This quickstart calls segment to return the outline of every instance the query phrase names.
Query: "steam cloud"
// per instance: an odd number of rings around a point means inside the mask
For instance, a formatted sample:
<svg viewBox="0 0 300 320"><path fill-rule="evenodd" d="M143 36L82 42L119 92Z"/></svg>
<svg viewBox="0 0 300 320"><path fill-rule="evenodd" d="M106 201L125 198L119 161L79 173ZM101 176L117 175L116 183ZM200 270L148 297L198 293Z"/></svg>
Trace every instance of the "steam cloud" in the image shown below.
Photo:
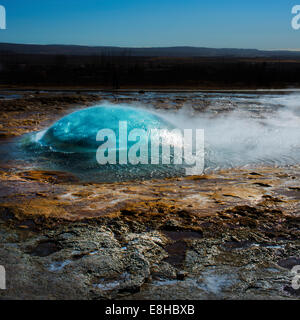
<svg viewBox="0 0 300 320"><path fill-rule="evenodd" d="M240 98L238 108L232 111L222 112L217 112L218 108L211 104L212 110L209 109L205 112L195 112L191 104L185 104L183 108L174 113L174 111L161 111L158 113L180 128L184 129L188 128L197 129L205 129L206 169L231 168L229 167L260 165L292 165L298 163L300 159L300 94L290 94L288 95L269 95L261 96L257 95L255 99ZM223 106L231 107L232 102L228 99L223 102Z"/></svg>

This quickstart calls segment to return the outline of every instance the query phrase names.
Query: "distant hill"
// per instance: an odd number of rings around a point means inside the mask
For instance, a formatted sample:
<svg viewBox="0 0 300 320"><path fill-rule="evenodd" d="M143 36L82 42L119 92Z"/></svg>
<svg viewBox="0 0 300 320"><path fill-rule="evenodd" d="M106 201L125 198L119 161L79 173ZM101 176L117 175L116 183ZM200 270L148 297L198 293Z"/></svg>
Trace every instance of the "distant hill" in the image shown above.
<svg viewBox="0 0 300 320"><path fill-rule="evenodd" d="M91 55L107 55L120 56L127 55L141 57L212 57L234 57L253 58L257 57L268 58L300 58L300 52L292 51L265 51L253 49L233 49L227 48L221 49L198 47L190 47L186 46L180 47L161 47L139 48L133 48L100 46L96 47L75 45L42 45L20 44L0 43L0 53L33 54L62 55L80 55L84 56Z"/></svg>

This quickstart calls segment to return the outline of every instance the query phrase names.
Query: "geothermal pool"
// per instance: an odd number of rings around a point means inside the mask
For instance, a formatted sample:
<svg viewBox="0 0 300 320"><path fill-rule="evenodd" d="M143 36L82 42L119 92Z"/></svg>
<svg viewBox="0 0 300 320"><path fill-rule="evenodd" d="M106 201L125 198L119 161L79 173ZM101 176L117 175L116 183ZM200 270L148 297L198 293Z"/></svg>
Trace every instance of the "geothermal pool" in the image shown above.
<svg viewBox="0 0 300 320"><path fill-rule="evenodd" d="M1 145L1 155L3 159L11 159L29 164L34 168L72 172L84 181L104 182L181 176L185 174L185 166L171 163L170 165L133 164L101 165L96 161L96 152L100 142L96 140L97 133L100 129L107 128L115 132L118 139L117 124L121 121L127 121L130 129L141 129L146 130L154 128L179 129L204 129L205 135L205 171L212 171L224 168L255 166L281 166L294 165L300 163L300 93L274 92L264 93L250 92L220 93L174 92L137 94L136 92L114 94L114 100L107 94L107 100L97 106L80 110L66 116L41 132L34 132L17 139L13 143Z"/></svg>

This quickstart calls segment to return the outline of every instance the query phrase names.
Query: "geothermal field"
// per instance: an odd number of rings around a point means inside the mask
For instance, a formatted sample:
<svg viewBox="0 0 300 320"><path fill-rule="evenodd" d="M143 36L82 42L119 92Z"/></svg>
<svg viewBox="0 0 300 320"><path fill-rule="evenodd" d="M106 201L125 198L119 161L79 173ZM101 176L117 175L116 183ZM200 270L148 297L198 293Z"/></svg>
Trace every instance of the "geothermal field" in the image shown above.
<svg viewBox="0 0 300 320"><path fill-rule="evenodd" d="M0 261L5 261L7 276L7 290L0 292L0 298L7 299L269 299L298 299L300 291L292 285L294 267L300 264L299 252L300 166L300 90L248 90L224 91L118 90L114 91L82 90L3 90L0 94ZM186 173L191 164L176 162L175 151L170 153L170 162L165 164L157 158L155 164L151 163L153 152L145 134L139 141L140 151L132 150L133 142L117 143L114 148L117 161L131 149L135 157L143 155L141 163L100 164L96 155L100 144L96 134L102 129L108 129L118 140L120 121L126 122L128 130L168 129L162 147L170 140L176 145L178 136L171 130L204 130L203 170L194 176Z"/></svg>

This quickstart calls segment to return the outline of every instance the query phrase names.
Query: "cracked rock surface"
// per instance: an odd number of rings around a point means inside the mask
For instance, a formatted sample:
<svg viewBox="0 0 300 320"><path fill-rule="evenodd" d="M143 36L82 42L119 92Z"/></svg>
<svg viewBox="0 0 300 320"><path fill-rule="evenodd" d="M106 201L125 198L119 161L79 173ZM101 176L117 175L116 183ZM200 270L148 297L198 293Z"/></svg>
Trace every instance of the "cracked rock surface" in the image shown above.
<svg viewBox="0 0 300 320"><path fill-rule="evenodd" d="M257 299L299 299L300 291L292 287L293 267L300 264L300 179L300 166L277 168L269 167L223 170L208 175L157 180L110 183L82 183L75 177L65 172L45 171L31 168L22 163L0 163L0 265L5 266L7 275L7 290L0 290L0 299ZM38 122L23 124L15 135L41 128L49 123L53 105L59 105L63 101L42 99L39 103L50 104ZM11 108L11 119L20 119L25 104L34 109L36 99L21 102L7 102L7 107ZM1 131L6 137L18 123L13 120ZM77 97L74 101L66 98L66 104L70 108L83 101ZM26 115L22 121L32 114L28 108Z"/></svg>

